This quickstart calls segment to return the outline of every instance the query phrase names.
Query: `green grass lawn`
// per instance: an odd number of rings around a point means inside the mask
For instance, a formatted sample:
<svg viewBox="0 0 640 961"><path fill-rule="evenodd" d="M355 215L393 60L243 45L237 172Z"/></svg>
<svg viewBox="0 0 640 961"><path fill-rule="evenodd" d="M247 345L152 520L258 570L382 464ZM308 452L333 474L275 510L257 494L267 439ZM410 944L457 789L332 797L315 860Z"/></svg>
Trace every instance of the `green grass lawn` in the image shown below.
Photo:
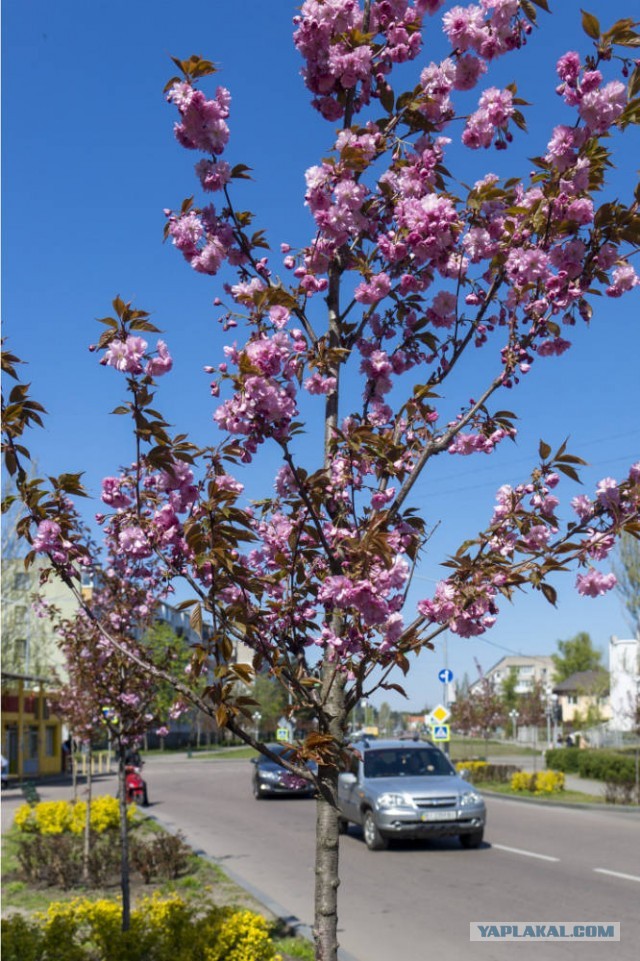
<svg viewBox="0 0 640 961"><path fill-rule="evenodd" d="M486 740L482 738L464 738L453 735L449 747L451 757L457 760L464 760L475 758L514 756L541 756L542 746L536 750L516 743L493 740Z"/></svg>

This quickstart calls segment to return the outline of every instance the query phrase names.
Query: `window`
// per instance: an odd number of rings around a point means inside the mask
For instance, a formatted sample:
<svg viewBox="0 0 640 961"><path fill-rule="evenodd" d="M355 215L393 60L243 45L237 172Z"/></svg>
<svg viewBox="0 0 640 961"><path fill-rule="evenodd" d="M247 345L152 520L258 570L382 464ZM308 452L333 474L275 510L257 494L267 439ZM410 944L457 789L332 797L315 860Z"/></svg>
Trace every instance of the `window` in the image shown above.
<svg viewBox="0 0 640 961"><path fill-rule="evenodd" d="M27 657L27 641L23 638L19 638L14 641L15 649L15 655L16 659L21 665L25 664Z"/></svg>
<svg viewBox="0 0 640 961"><path fill-rule="evenodd" d="M23 605L15 605L13 615L14 628L26 628L28 617L27 607Z"/></svg>
<svg viewBox="0 0 640 961"><path fill-rule="evenodd" d="M364 774L366 778L377 778L411 776L447 775L454 772L445 756L438 750L426 748L414 748L412 749L377 749L366 751L364 758Z"/></svg>
<svg viewBox="0 0 640 961"><path fill-rule="evenodd" d="M23 571L21 572L16 572L14 575L13 584L15 590L20 591L28 590L30 585L29 578L29 574Z"/></svg>
<svg viewBox="0 0 640 961"><path fill-rule="evenodd" d="M45 755L48 757L54 757L56 754L56 726L47 726L45 730Z"/></svg>
<svg viewBox="0 0 640 961"><path fill-rule="evenodd" d="M30 726L26 733L26 755L27 759L37 759L38 755L38 726Z"/></svg>
<svg viewBox="0 0 640 961"><path fill-rule="evenodd" d="M576 695L571 694L567 696L567 703L570 705L577 705L578 701L578 699Z"/></svg>

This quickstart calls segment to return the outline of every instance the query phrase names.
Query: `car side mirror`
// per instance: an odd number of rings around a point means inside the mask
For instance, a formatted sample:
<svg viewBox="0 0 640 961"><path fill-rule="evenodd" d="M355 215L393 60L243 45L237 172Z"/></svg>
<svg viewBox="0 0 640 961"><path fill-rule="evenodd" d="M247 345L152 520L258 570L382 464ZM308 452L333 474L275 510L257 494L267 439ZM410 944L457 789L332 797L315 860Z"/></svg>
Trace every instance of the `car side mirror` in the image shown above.
<svg viewBox="0 0 640 961"><path fill-rule="evenodd" d="M356 775L350 772L346 772L339 775L339 780L343 786L348 787L353 785L357 783L357 779Z"/></svg>
<svg viewBox="0 0 640 961"><path fill-rule="evenodd" d="M465 768L461 769L457 772L460 777L465 780L468 780L470 772L469 769Z"/></svg>

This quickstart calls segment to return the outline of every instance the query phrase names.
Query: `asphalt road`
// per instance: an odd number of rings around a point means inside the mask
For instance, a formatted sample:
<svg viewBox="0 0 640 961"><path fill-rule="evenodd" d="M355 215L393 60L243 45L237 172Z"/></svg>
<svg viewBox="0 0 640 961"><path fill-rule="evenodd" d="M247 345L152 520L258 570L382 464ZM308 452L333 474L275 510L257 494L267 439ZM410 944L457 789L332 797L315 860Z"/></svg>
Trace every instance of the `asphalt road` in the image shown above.
<svg viewBox="0 0 640 961"><path fill-rule="evenodd" d="M631 813L543 807L516 801L489 798L486 843L477 851L464 851L455 839L399 845L381 853L368 851L355 827L341 845L340 940L349 957L360 961L462 961L470 958L510 960L513 954L524 961L555 959L636 961L640 953L640 816ZM314 801L304 800L253 800L250 789L251 763L237 760L199 760L168 756L150 761L145 768L152 805L148 811L169 828L181 829L194 848L215 857L223 867L304 924L312 924L313 906ZM621 922L621 942L613 943L469 943L469 922ZM69 788L43 788L42 798L68 796ZM102 780L100 790L109 790L111 782Z"/></svg>
<svg viewBox="0 0 640 961"><path fill-rule="evenodd" d="M341 847L340 938L343 948L359 961L456 961L476 956L486 959L504 959L515 950L519 959L545 959L552 951L554 959L592 958L637 961L640 951L640 817L627 813L540 807L522 802L490 798L487 843L477 851L464 851L455 840L405 844L384 852L369 852L354 827ZM246 761L191 762L151 763L147 769L155 815L165 823L182 829L193 843L256 888L266 893L304 923L312 922L313 891L314 803L305 799L254 801L250 791L250 764ZM620 943L576 944L470 944L469 921L563 921L620 921L622 937Z"/></svg>

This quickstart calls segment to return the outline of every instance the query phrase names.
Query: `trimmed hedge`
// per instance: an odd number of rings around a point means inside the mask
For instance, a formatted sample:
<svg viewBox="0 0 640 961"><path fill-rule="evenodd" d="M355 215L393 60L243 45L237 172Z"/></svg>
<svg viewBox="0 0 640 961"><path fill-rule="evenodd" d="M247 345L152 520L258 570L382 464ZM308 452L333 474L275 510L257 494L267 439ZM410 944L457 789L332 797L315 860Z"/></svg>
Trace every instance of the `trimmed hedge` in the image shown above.
<svg viewBox="0 0 640 961"><path fill-rule="evenodd" d="M566 748L548 750L545 755L547 767L567 773L578 773L581 777L621 784L635 781L635 758L613 751L592 749Z"/></svg>
<svg viewBox="0 0 640 961"><path fill-rule="evenodd" d="M518 766L510 764L492 764L485 762L458 762L456 767L459 771L464 769L468 772L467 779L470 783L475 785L490 782L495 782L507 784L511 781L512 776L521 770Z"/></svg>
<svg viewBox="0 0 640 961"><path fill-rule="evenodd" d="M579 769L579 757L584 751L576 747L571 747L567 748L559 748L549 749L545 754L546 764L547 768L568 773L578 773Z"/></svg>

